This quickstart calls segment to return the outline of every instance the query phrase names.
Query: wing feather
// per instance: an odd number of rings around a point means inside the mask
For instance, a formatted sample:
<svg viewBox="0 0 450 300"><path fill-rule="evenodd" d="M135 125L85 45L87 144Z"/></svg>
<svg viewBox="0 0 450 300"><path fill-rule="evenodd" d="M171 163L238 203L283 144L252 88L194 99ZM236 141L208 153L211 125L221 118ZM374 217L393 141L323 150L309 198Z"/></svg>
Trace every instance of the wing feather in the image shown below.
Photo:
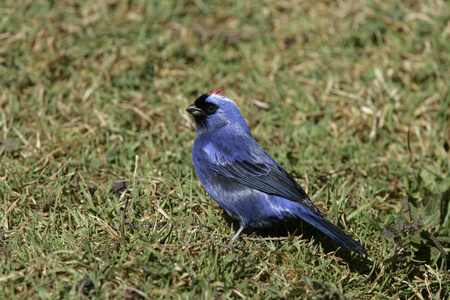
<svg viewBox="0 0 450 300"><path fill-rule="evenodd" d="M278 196L300 204L313 212L321 215L318 209L313 204L306 193L298 184L291 175L280 166L260 163L253 163L246 161L233 161L213 165L213 170L218 174L246 186L268 194Z"/></svg>

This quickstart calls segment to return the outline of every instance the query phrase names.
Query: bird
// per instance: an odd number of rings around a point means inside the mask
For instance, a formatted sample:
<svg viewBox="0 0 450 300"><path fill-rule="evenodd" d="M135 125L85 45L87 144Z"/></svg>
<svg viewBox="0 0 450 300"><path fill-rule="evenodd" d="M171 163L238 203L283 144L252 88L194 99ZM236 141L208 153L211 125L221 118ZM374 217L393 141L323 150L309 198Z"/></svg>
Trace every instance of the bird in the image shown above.
<svg viewBox="0 0 450 300"><path fill-rule="evenodd" d="M186 111L193 116L196 129L196 134L192 149L192 157L195 171L202 185L207 192L227 213L231 218L238 222L240 227L230 241L231 246L245 228L267 228L280 221L292 219L300 219L308 223L332 239L344 248L367 256L367 250L360 244L335 225L325 218L312 202L307 194L291 175L272 158L259 144L253 137L247 124L238 107L234 101L226 97L221 89L215 89L210 92L200 95L195 102L187 107Z"/></svg>

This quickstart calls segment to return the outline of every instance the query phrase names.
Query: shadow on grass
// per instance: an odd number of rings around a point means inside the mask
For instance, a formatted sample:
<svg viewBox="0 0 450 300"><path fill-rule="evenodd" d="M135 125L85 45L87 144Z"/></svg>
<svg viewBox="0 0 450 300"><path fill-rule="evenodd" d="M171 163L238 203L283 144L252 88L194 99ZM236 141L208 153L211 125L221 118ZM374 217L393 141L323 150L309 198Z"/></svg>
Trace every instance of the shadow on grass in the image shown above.
<svg viewBox="0 0 450 300"><path fill-rule="evenodd" d="M261 238L261 240L274 238L273 243L282 243L287 241L291 237L301 236L305 240L313 240L313 244L322 246L323 252L340 258L347 262L350 269L361 274L366 274L370 272L374 264L367 258L371 255L370 253L366 256L354 252L342 247L333 240L311 225L299 219L295 219L291 220L279 221L269 228L248 228L244 230L245 235L241 235L240 239L246 239ZM224 213L223 216L228 224L233 224L233 228L239 228L239 224ZM240 248L239 246L234 248Z"/></svg>

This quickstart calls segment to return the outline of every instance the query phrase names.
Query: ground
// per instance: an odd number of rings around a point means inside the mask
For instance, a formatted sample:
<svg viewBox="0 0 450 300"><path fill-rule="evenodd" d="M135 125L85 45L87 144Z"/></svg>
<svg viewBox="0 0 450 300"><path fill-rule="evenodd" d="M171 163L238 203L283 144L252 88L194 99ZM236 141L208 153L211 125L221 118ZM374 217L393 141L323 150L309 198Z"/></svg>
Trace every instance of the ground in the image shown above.
<svg viewBox="0 0 450 300"><path fill-rule="evenodd" d="M450 2L444 1L164 1L112 0L82 1L4 0L0 7L0 298L100 298L138 299L142 298L209 299L213 298L404 299L445 299L450 293L450 278L446 253L450 248L450 76ZM247 230L232 248L227 244L237 228L202 188L192 167L191 148L195 134L194 123L185 110L201 94L217 88L238 104L256 140L296 179L327 218L367 247L368 257L344 251L301 222L296 230L281 234L285 225L274 234Z"/></svg>

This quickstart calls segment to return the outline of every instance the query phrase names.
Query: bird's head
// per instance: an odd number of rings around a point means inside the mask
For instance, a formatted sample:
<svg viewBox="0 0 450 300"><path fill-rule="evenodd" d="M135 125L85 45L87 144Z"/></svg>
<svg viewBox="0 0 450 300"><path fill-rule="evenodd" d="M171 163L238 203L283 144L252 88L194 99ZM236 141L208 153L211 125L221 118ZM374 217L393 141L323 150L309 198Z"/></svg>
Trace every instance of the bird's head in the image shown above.
<svg viewBox="0 0 450 300"><path fill-rule="evenodd" d="M222 95L223 91L217 89L207 93L206 93L198 97L194 103L185 109L193 116L196 124L197 133L205 133L203 132L211 133L227 125L231 125L237 129L242 130L247 133L250 134L248 127L237 106L234 101Z"/></svg>

